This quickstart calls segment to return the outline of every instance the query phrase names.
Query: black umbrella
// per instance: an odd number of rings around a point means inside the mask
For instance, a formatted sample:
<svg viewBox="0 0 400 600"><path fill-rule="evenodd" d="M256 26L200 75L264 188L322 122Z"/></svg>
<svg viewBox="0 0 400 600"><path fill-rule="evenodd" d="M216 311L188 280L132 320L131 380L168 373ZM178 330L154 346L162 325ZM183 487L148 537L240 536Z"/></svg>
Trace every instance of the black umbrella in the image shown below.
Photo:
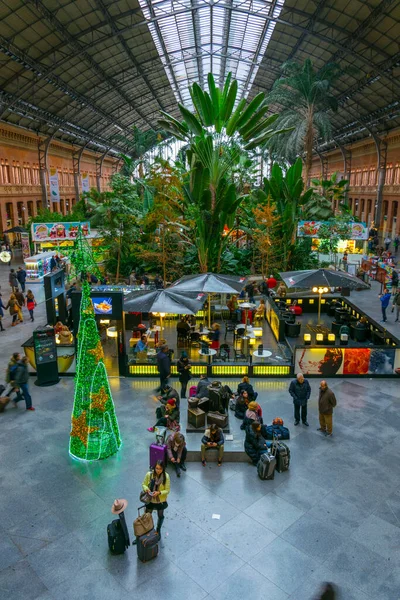
<svg viewBox="0 0 400 600"><path fill-rule="evenodd" d="M16 226L4 231L3 233L28 233L28 231L24 228L20 226Z"/></svg>
<svg viewBox="0 0 400 600"><path fill-rule="evenodd" d="M298 271L280 273L280 276L288 287L297 288L311 288L320 286L329 287L346 287L352 289L367 289L370 287L358 278L345 272L320 268L322 269L317 269Z"/></svg>
<svg viewBox="0 0 400 600"><path fill-rule="evenodd" d="M170 288L165 290L139 291L132 291L124 297L124 310L134 312L154 312L172 314L196 314L203 306L206 299L206 294L198 293L183 293L179 290L174 290Z"/></svg>
<svg viewBox="0 0 400 600"><path fill-rule="evenodd" d="M209 294L213 293L220 294L237 294L241 292L246 282L246 277L242 277L209 273L185 276L173 283L169 289L178 289L183 292L201 292ZM210 327L211 320L210 297L209 299L208 326Z"/></svg>
<svg viewBox="0 0 400 600"><path fill-rule="evenodd" d="M185 276L173 283L169 289L176 288L184 292L196 292L228 294L236 294L241 292L246 282L246 277L205 273L206 274L192 275Z"/></svg>

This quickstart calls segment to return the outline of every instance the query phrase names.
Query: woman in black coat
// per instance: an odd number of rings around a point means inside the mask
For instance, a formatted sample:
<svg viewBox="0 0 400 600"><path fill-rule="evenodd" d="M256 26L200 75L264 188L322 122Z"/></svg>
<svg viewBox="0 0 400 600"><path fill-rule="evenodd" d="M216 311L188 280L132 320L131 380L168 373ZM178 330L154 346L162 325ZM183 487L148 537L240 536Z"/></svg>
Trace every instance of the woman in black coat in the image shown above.
<svg viewBox="0 0 400 600"><path fill-rule="evenodd" d="M177 368L179 375L179 380L181 384L181 398L186 398L187 384L191 378L190 365L187 353L183 351L180 358L177 362Z"/></svg>
<svg viewBox="0 0 400 600"><path fill-rule="evenodd" d="M243 391L243 393L237 398L235 406L235 417L242 420L244 419L247 408L250 401L249 395L248 395L247 391Z"/></svg>
<svg viewBox="0 0 400 600"><path fill-rule="evenodd" d="M237 393L238 395L242 394L243 390L247 392L250 398L250 400L254 400L258 397L258 393L254 391L253 386L250 384L248 376L244 376L241 383L238 386Z"/></svg>
<svg viewBox="0 0 400 600"><path fill-rule="evenodd" d="M257 465L261 454L267 452L267 445L266 441L261 434L261 426L259 422L254 422L251 426L246 432L246 436L244 444L244 448L246 453L252 461L253 465Z"/></svg>

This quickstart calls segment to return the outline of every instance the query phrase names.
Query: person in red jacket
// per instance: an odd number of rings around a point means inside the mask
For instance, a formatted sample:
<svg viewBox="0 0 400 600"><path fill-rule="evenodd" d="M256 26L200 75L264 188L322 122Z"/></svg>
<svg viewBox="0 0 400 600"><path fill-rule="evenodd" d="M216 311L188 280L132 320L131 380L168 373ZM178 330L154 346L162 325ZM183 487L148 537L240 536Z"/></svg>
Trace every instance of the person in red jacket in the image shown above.
<svg viewBox="0 0 400 600"><path fill-rule="evenodd" d="M276 287L277 283L276 277L275 279L273 276L274 275L270 275L267 281L268 289L272 289Z"/></svg>

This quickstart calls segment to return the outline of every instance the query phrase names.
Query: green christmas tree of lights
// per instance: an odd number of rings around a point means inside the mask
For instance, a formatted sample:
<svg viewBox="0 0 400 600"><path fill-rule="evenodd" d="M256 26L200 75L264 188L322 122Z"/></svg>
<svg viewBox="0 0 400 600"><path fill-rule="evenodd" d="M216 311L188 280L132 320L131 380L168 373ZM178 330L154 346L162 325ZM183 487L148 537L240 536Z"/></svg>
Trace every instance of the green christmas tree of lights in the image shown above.
<svg viewBox="0 0 400 600"><path fill-rule="evenodd" d="M100 276L93 259L91 249L79 229L74 250L70 255L71 263L75 272L82 279L82 296L80 308L80 319L77 337L77 352L74 403L72 415L72 424L70 436L69 451L73 457L82 460L91 461L104 459L116 453L121 445L120 433L104 361L104 355L95 319L93 305L90 295L90 286L87 280L87 273L96 273Z"/></svg>

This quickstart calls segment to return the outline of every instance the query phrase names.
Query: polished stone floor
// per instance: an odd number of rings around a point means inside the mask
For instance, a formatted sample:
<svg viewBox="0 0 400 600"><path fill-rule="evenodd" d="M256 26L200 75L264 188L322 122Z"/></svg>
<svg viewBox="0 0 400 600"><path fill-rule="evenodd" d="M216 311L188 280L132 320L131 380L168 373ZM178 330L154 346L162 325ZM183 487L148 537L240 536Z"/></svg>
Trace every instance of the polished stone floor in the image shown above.
<svg viewBox="0 0 400 600"><path fill-rule="evenodd" d="M153 437L145 428L153 421L155 404L150 394L155 382L112 378L111 384L123 439L121 453L103 462L88 465L70 460L67 449L74 380L64 378L57 386L40 389L31 384L35 413L10 407L0 416L0 513L0 597L9 600L125 600L150 596L174 600L199 599L312 600L323 580L338 583L342 600L399 600L400 585L400 477L398 457L400 453L400 403L397 380L331 380L339 404L334 417L334 438L326 439L317 432L317 380L311 381L312 395L309 405L310 427L294 427L287 380L256 382L266 421L281 415L292 430L290 472L276 475L274 481L260 481L251 464L225 463L221 469L215 464L190 464L179 480L171 473L171 491L159 557L147 565L138 562L134 547L121 556L109 555L105 527L112 518L110 507L115 497L125 497L130 502L126 514L130 530L137 513L139 490L148 465L148 446ZM235 428L233 445L242 433Z"/></svg>

